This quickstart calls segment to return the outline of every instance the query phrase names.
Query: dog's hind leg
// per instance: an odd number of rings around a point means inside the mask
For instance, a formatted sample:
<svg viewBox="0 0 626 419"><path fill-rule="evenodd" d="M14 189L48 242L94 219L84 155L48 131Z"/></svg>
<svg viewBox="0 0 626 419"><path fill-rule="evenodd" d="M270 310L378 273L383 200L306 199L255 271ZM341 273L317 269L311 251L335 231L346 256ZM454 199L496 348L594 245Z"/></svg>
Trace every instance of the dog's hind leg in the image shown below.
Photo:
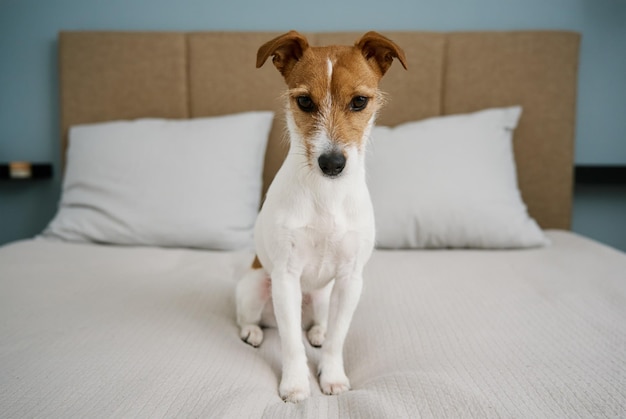
<svg viewBox="0 0 626 419"><path fill-rule="evenodd" d="M237 285L236 292L237 322L240 327L240 336L243 341L255 347L259 346L263 339L263 332L260 326L263 310L271 295L271 282L268 274L264 269L253 265L240 280Z"/></svg>
<svg viewBox="0 0 626 419"><path fill-rule="evenodd" d="M312 324L307 333L307 337L311 345L315 347L321 347L325 339L328 321L329 301L333 283L331 282L325 287L316 291L309 293L312 312Z"/></svg>

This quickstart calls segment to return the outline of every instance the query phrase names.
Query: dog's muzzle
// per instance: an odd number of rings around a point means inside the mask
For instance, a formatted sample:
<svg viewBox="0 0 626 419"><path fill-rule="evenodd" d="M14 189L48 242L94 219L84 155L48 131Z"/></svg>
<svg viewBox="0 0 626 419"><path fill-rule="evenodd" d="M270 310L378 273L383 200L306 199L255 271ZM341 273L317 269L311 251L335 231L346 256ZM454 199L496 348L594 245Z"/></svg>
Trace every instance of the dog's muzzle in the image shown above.
<svg viewBox="0 0 626 419"><path fill-rule="evenodd" d="M318 164L324 175L331 177L338 176L342 172L345 167L346 163L346 157L342 153L338 152L331 152L320 155L318 159Z"/></svg>

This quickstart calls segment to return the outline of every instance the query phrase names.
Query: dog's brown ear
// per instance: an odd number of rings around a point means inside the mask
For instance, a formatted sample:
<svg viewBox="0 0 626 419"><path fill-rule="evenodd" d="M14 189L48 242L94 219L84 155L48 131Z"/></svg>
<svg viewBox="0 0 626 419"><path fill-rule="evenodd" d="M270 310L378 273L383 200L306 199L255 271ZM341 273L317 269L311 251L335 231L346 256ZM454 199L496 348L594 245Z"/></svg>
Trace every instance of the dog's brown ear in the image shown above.
<svg viewBox="0 0 626 419"><path fill-rule="evenodd" d="M367 33L355 44L358 49L360 49L363 55L368 61L373 62L380 72L380 75L383 76L392 64L394 58L398 58L403 67L407 69L406 59L403 50L391 40L376 32L371 31Z"/></svg>
<svg viewBox="0 0 626 419"><path fill-rule="evenodd" d="M307 39L299 33L293 30L269 41L261 46L257 53L256 67L259 68L265 63L269 56L273 56L273 63L283 76L287 77L293 66L302 56L309 46Z"/></svg>

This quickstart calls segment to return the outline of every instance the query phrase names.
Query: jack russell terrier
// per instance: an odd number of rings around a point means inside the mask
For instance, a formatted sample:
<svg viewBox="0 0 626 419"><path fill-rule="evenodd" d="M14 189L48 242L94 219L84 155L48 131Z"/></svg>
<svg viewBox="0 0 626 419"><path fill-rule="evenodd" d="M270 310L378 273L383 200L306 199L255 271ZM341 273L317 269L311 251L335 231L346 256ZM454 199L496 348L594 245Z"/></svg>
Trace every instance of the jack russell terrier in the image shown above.
<svg viewBox="0 0 626 419"><path fill-rule="evenodd" d="M257 52L257 69L270 57L287 84L286 101L286 116L290 142L289 152L269 189L255 226L256 257L250 269L238 283L236 292L237 316L241 339L256 348L263 340L262 326L277 326L281 340L283 369L279 392L284 401L295 402L303 400L310 395L309 372L301 328L308 329L307 336L312 346L322 347L318 370L321 390L326 394L335 395L349 390L350 384L344 370L342 351L349 326L361 293L363 269L373 250L375 233L374 216L365 176L365 147L383 99L377 85L396 57L406 69L405 53L394 42L375 32L368 32L353 46L310 47L306 38L297 32L291 31L263 44Z"/></svg>

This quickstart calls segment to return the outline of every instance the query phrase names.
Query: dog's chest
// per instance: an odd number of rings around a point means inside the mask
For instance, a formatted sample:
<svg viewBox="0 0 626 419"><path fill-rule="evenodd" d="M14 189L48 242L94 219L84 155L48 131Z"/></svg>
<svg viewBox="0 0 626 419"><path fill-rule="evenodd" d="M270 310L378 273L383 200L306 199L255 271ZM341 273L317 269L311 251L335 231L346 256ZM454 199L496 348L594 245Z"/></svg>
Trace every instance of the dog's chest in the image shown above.
<svg viewBox="0 0 626 419"><path fill-rule="evenodd" d="M258 219L255 234L258 256L263 265L271 274L276 267L301 271L301 291L306 292L321 288L334 278L348 274L363 266L371 253L374 241L374 214L363 174L356 171L339 179L330 180L298 175L303 163L295 160L299 155L290 154L272 184Z"/></svg>
<svg viewBox="0 0 626 419"><path fill-rule="evenodd" d="M363 232L360 231L341 214L334 217L321 217L302 227L295 234L296 246L299 250L298 255L303 263L302 282L303 291L319 288L325 285L343 271L345 267L352 266L358 254Z"/></svg>

